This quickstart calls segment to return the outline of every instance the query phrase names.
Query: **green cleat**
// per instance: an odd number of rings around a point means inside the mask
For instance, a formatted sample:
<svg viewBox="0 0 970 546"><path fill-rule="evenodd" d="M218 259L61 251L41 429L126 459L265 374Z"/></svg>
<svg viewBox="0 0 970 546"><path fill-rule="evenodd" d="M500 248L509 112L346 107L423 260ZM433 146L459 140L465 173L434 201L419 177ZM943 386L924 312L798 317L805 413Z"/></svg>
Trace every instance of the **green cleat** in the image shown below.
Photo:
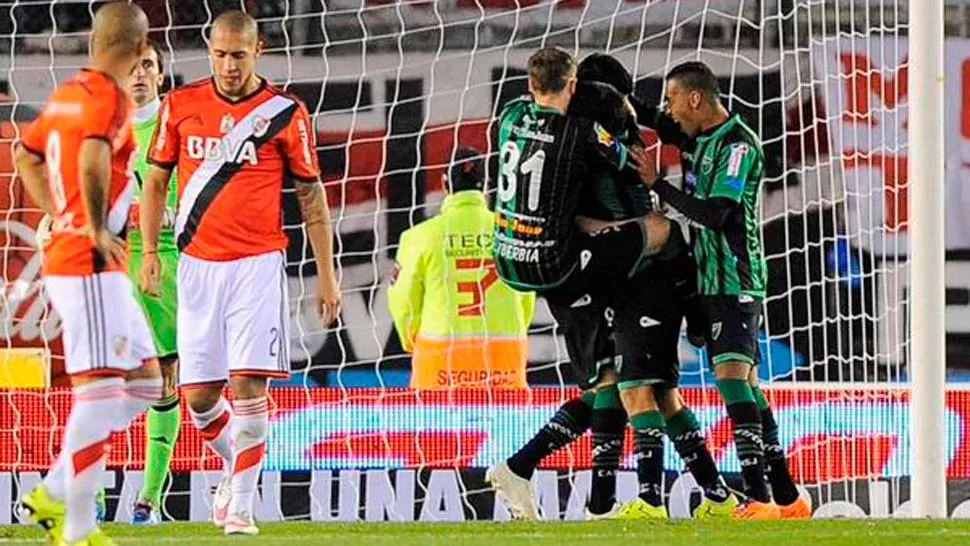
<svg viewBox="0 0 970 546"><path fill-rule="evenodd" d="M21 499L22 513L32 522L40 526L45 530L49 543L56 546L60 546L65 514L65 505L63 501L59 501L51 497L43 484L39 484Z"/></svg>
<svg viewBox="0 0 970 546"><path fill-rule="evenodd" d="M616 513L609 519L620 520L664 520L668 519L668 514L665 506L653 506L639 497L622 505Z"/></svg>
<svg viewBox="0 0 970 546"><path fill-rule="evenodd" d="M705 496L700 504L693 514L695 519L731 519L735 511L739 505L739 501L735 495L731 494L727 499L721 502L717 502L710 499Z"/></svg>

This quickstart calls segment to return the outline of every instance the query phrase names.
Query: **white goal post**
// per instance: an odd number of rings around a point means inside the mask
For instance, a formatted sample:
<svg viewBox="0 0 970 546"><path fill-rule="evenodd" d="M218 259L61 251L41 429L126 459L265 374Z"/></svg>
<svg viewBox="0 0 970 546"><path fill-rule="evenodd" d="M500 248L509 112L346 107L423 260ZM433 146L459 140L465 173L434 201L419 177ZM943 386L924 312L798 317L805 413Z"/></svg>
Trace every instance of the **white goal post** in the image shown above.
<svg viewBox="0 0 970 546"><path fill-rule="evenodd" d="M946 518L947 513L944 417L945 373L946 369L945 284L944 192L943 188L945 156L944 149L944 0L910 0L910 114L909 144L911 179L917 183L910 206L912 248L911 369L912 409L911 428L913 455L912 462L913 474L912 493L914 517Z"/></svg>

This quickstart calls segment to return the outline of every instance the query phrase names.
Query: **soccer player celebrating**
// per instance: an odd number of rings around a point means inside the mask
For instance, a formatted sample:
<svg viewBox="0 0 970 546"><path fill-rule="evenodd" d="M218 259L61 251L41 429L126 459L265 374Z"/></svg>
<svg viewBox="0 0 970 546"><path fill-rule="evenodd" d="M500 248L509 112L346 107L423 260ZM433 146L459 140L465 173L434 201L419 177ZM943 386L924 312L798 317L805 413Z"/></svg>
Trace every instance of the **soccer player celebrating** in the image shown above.
<svg viewBox="0 0 970 546"><path fill-rule="evenodd" d="M178 267L178 329L179 381L194 423L213 451L223 459L224 473L213 502L213 521L228 534L258 534L253 518L253 502L264 453L268 422L267 379L289 376L288 337L288 295L283 252L288 243L281 226L281 197L285 178L292 178L318 271L317 306L325 327L338 316L340 297L334 273L330 219L314 148L314 126L304 104L297 98L274 87L254 71L261 50L256 22L242 11L234 10L221 13L214 21L208 46L213 76L173 90L164 99L147 160L152 164L145 181L140 209L144 251L141 282L148 293L157 293L160 271L158 242L169 178L177 166L178 209L173 232L180 251ZM233 409L221 393L227 380L233 393Z"/></svg>
<svg viewBox="0 0 970 546"><path fill-rule="evenodd" d="M748 501L738 508L734 517L749 519L801 518L810 515L810 508L798 494L788 472L783 451L778 442L777 428L761 389L757 388L758 338L767 272L760 235L758 199L764 168L764 152L755 133L720 104L718 82L711 69L701 62L687 62L672 69L666 76L667 113L687 139L680 143L686 193L677 189L658 176L653 159L640 149L632 152L644 182L693 223L693 248L699 271L698 283L709 326L706 342L717 383L734 428L734 434ZM773 503L765 475L766 451L771 459L775 499L784 509Z"/></svg>
<svg viewBox="0 0 970 546"><path fill-rule="evenodd" d="M650 385L631 382L616 384L602 384L597 392L588 391L563 405L552 419L534 438L508 459L506 464L517 477L528 480L541 459L574 440L591 426L593 437L593 468L587 519L664 517L665 512L655 509L662 503L661 480L662 465L654 465L647 457L637 457L644 472L640 497L621 507L615 506L615 477L622 451L626 415L621 404L621 397L636 410L637 389L652 388L663 416L667 433L706 494L696 516L729 516L737 503L725 485L707 448L696 417L683 402L676 387L679 376L678 348L682 318L696 273L692 258L685 246L677 270L643 267L651 278L639 277L656 292L676 294L673 298L651 298L650 318L658 321L651 328L661 329L653 352L666 366L660 382ZM628 95L632 90L632 77L619 61L606 54L591 54L579 63L577 73L578 84L567 114L594 119L627 144L639 143L638 127L625 108L615 108L618 94ZM585 189L577 213L602 220L621 220L640 217L652 210L653 204L649 192L639 181L632 185L619 182L606 170L596 174ZM615 368L613 361L615 351L608 318L600 315L580 329L567 317L577 309L555 309L557 316L566 316L563 328L570 354L578 373L606 366ZM636 435L638 456L647 451L662 460L662 444ZM522 487L522 495L515 498L523 506L514 511L529 513L535 503L529 487ZM688 327L703 328L703 321L693 318ZM636 422L646 417L634 411Z"/></svg>
<svg viewBox="0 0 970 546"><path fill-rule="evenodd" d="M125 273L127 258L122 237L126 228L133 181L129 177L128 166L136 148L131 125L131 104L123 86L147 46L148 19L135 4L111 3L98 10L93 22L89 65L55 90L42 112L25 132L16 152L16 168L31 198L51 219L51 235L43 250L44 287L63 324L66 374L71 378L74 400L64 432L61 453L42 483L22 498L22 503L31 520L43 526L53 544L101 546L114 544L96 525L95 500L105 463L110 432L121 429L158 399L162 389L159 368L145 317L133 295L134 288Z"/></svg>
<svg viewBox="0 0 970 546"><path fill-rule="evenodd" d="M529 58L529 89L534 98L511 101L500 116L498 135L499 162L494 249L498 273L513 288L543 294L563 328L582 334L603 320L604 313L613 313L617 353L624 359L620 374L607 367L598 367L594 358L578 358L584 347L569 347L573 360L591 367L581 372L593 389L613 392L612 400L598 405L615 410L619 408L615 389L608 388L619 380L656 383L661 362L650 355L658 331L645 311L645 286L634 278L643 262L653 256L662 261L681 254L683 239L664 216L655 213L590 234L581 233L575 221L582 192L591 176L603 169L635 178L637 174L626 168L629 150L598 123L585 118L565 116L576 86L576 64L570 55L556 48L545 48ZM537 518L525 465L498 465L487 472L487 479L506 500L514 516L529 519ZM634 413L649 415L637 433L657 439L663 436L663 420L650 389L640 389ZM582 422L565 413L550 424L551 441L543 437L538 443L563 445L583 432ZM644 464L642 475L662 475L662 458L652 457L658 442L651 442ZM619 418L620 435L611 439L610 449L618 461L622 440L622 418ZM580 399L563 408L567 413L591 414ZM567 333L567 340L579 338Z"/></svg>
<svg viewBox="0 0 970 546"><path fill-rule="evenodd" d="M172 227L177 202L174 183L166 196L162 227L156 249L157 256L162 266L157 296L147 296L139 291L136 295L149 322L159 356L163 383L162 398L147 411L146 425L147 439L144 483L133 511L132 524L155 524L160 522L161 493L168 471L180 424L179 398L175 387L177 360L176 333L176 273L178 252ZM133 127L138 148L134 173L139 184L134 188L136 201L148 171L147 154L160 107L159 90L164 78L162 54L156 45L150 44L128 79L128 91L137 107L133 115ZM142 263L142 235L137 229L139 205L135 203L131 209L130 225L135 228L128 233L129 255L129 277L136 282Z"/></svg>

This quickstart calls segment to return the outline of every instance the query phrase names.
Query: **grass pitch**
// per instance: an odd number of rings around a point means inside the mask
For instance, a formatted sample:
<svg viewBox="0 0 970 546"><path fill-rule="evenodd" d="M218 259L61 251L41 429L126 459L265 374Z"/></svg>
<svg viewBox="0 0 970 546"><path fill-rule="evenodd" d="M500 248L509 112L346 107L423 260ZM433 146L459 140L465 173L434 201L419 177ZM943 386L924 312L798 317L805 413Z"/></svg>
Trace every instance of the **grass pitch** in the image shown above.
<svg viewBox="0 0 970 546"><path fill-rule="evenodd" d="M334 524L295 522L261 524L261 535L254 537L225 537L211 524L169 523L153 527L134 527L126 525L108 525L105 530L122 546L162 546L179 544L185 546L233 545L286 546L320 545L467 546L545 545L556 546L586 545L595 546L650 544L665 546L875 546L891 545L912 546L965 546L970 544L970 521L854 520L819 520L804 522L701 522L685 520L658 523L636 522L554 523L434 523ZM45 544L40 531L28 526L0 526L0 545L30 545Z"/></svg>

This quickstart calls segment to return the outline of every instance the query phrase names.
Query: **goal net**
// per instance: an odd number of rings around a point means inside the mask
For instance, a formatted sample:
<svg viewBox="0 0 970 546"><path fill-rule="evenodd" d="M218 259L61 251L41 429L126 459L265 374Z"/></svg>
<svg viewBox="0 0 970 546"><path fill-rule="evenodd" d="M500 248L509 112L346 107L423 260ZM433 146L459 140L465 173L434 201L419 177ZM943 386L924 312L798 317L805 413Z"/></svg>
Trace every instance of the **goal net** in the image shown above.
<svg viewBox="0 0 970 546"><path fill-rule="evenodd" d="M410 361L397 339L388 310L389 277L401 232L436 214L443 196L443 176L458 146L488 150L487 127L505 101L525 92L525 60L540 46L557 44L579 55L601 50L615 54L636 77L636 95L649 102L660 102L663 74L680 61L702 59L720 78L723 101L761 135L768 162L762 190L762 227L769 269L769 293L761 336L761 371L796 481L813 501L816 517L906 515L910 472L907 335L907 0L414 0L299 0L166 2L147 3L155 40L164 52L169 86L208 76L205 37L208 24L223 9L242 7L258 18L267 48L257 67L261 75L301 96L314 116L319 158L334 219L343 307L339 325L323 331L310 303L317 276L293 195L283 196L292 315L290 346L294 378L270 387L275 404L256 514L257 520L423 520L508 519L483 481L484 470L521 446L563 402L578 394L558 328L541 300L529 332L528 389L454 388L418 392L409 389ZM34 231L39 218L12 170L10 147L55 86L84 64L92 2L23 2L8 4L0 21L0 146L0 244L4 283L0 298L0 500L11 500L38 481L56 454L71 400L64 376L59 322L42 293ZM167 519L205 520L219 465L186 418L177 447L163 510ZM587 437L543 462L534 483L547 519L581 519L589 489L590 443ZM683 395L698 415L720 468L730 475L739 472L731 431L703 355L682 342ZM142 478L145 429L140 421L114 439L106 476L109 520L127 521ZM970 394L948 383L946 441L952 515L970 514L956 484L970 478ZM673 517L686 517L700 499L673 448L667 445L666 497ZM970 135L966 87L947 87L954 135ZM969 81L970 44L947 41L948 72ZM617 488L620 501L637 494L629 439ZM948 142L948 176L960 177L965 147ZM967 20L964 2L948 1L948 20L958 34ZM679 183L678 153L666 146L661 157L671 181ZM0 524L17 520L13 511L0 507ZM962 219L958 208L945 211L958 230ZM953 262L954 280L967 267ZM957 235L950 248L967 247Z"/></svg>

